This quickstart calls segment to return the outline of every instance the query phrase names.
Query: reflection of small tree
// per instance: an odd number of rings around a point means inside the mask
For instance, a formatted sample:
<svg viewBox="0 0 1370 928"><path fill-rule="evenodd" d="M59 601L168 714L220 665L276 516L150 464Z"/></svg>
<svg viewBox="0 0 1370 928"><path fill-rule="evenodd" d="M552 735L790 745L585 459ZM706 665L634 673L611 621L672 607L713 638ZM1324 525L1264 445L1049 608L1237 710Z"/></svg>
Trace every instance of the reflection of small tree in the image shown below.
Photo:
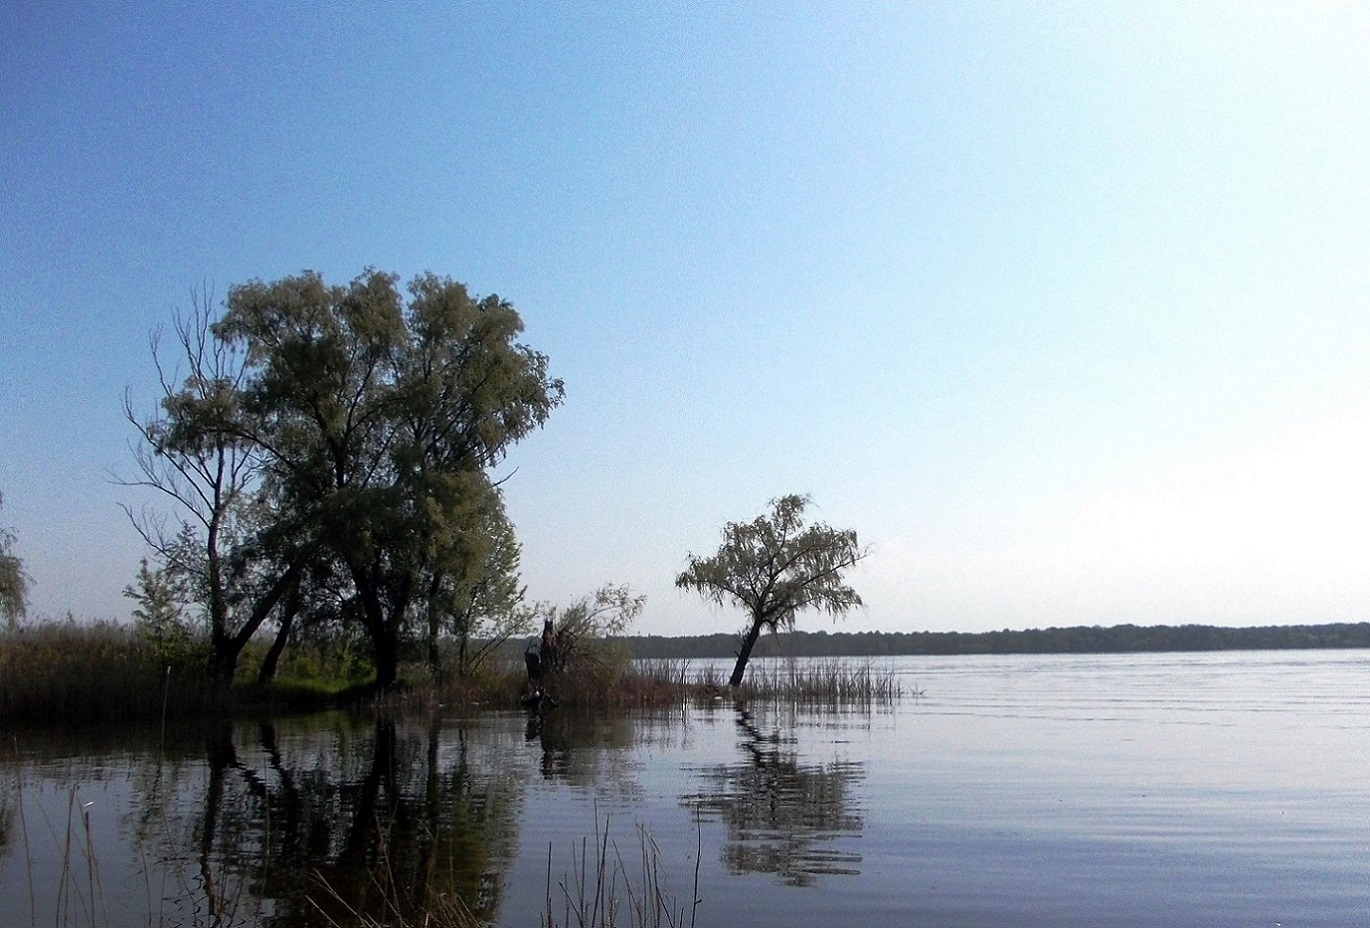
<svg viewBox="0 0 1370 928"><path fill-rule="evenodd" d="M28 590L32 581L24 570L22 560L12 552L17 538L12 531L0 525L0 612L10 630L17 628L20 619L25 616ZM0 507L3 507L3 494L0 494Z"/></svg>
<svg viewBox="0 0 1370 928"><path fill-rule="evenodd" d="M729 836L721 851L722 861L735 873L773 873L789 886L811 885L819 875L855 875L862 856L830 846L830 841L861 832L862 820L851 794L851 787L862 775L861 764L838 761L826 764L802 763L796 751L783 749L780 732L763 733L748 712L740 708L737 720L744 760L703 769L702 776L709 782L704 792L683 798L683 803L725 823Z"/></svg>

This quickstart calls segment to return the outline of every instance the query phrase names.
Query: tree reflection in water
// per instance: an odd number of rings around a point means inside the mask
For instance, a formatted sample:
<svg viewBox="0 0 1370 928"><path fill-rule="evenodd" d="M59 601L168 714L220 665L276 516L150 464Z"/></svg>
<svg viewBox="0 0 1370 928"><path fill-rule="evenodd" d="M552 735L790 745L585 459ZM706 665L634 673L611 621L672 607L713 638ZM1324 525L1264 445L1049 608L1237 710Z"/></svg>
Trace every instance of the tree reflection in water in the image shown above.
<svg viewBox="0 0 1370 928"><path fill-rule="evenodd" d="M721 850L721 859L732 873L773 873L787 885L808 886L820 875L858 875L862 855L833 845L840 839L859 836L863 824L853 796L853 785L864 776L861 763L837 760L824 764L802 763L791 739L783 739L778 728L766 735L750 712L739 704L737 721L743 758L740 762L702 768L699 773L707 785L700 793L682 798L682 803L698 808L705 820L716 819L725 824L729 838Z"/></svg>
<svg viewBox="0 0 1370 928"><path fill-rule="evenodd" d="M179 832L171 821L157 836L158 856L193 872L180 874L180 882L192 885L198 924L239 925L244 908L256 909L252 921L281 928L321 924L352 925L360 914L384 923L393 917L416 918L440 898L459 899L478 919L492 920L499 906L503 870L512 856L520 791L509 776L476 774L470 761L467 733L462 723L443 729L436 717L424 727L401 728L384 716L367 732L337 731L282 739L271 721L258 724L253 739L225 724L210 726L206 733L207 774L195 821ZM178 848L172 835L193 834L194 848Z"/></svg>
<svg viewBox="0 0 1370 928"><path fill-rule="evenodd" d="M545 780L563 782L574 787L589 788L622 800L630 800L642 793L631 758L631 749L639 744L643 736L642 716L610 712L597 712L560 708L547 714L529 713L524 738L530 744L536 743L540 749L540 773Z"/></svg>

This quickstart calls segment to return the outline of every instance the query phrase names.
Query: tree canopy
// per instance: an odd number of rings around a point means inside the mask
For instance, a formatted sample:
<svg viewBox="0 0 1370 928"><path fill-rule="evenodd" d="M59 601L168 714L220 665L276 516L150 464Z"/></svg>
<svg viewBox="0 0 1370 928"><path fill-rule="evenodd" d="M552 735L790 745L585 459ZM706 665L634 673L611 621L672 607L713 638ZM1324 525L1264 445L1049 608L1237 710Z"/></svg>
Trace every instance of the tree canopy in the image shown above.
<svg viewBox="0 0 1370 928"><path fill-rule="evenodd" d="M837 618L863 604L857 592L843 581L843 573L867 555L854 530L837 530L822 522L806 524L804 512L812 500L808 496L791 494L771 500L770 511L749 522L728 522L723 531L724 541L716 554L707 558L689 555L686 569L675 578L677 587L694 590L719 605L737 605L750 614L729 685L740 686L750 654L762 629L793 629L797 612L813 608Z"/></svg>

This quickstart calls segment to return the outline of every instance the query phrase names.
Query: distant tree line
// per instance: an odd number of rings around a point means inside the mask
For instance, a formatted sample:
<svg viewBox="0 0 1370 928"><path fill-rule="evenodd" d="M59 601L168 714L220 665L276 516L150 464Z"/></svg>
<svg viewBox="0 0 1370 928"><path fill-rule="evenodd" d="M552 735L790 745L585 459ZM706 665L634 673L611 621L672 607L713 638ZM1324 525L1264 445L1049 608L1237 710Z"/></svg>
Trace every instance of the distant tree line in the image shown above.
<svg viewBox="0 0 1370 928"><path fill-rule="evenodd" d="M762 637L756 642L752 657L783 656L800 657L1001 654L1074 654L1359 648L1370 648L1370 623L1335 623L1312 625L1245 627L1222 627L1196 624L1147 626L1126 624L1108 627L1091 626L982 632L786 632ZM732 658L739 652L739 635L719 633L693 636L630 636L624 642L635 658Z"/></svg>

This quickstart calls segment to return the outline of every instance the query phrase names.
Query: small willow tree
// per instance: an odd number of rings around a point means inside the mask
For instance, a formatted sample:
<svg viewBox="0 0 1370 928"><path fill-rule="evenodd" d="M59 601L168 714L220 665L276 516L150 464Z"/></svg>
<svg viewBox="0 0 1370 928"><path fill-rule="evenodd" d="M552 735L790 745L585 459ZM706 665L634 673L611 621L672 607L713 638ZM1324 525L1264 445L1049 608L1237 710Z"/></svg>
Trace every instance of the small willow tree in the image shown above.
<svg viewBox="0 0 1370 928"><path fill-rule="evenodd" d="M793 629L798 611L813 608L837 618L863 604L858 594L842 580L844 572L868 555L868 549L861 547L854 530L837 530L822 522L806 525L803 513L812 500L806 495L789 495L771 500L770 511L747 523L728 523L723 530L724 542L716 554L706 559L689 555L686 570L675 578L678 588L694 590L720 606L732 604L748 610L750 620L741 637L741 646L729 685L740 686L752 650L762 630Z"/></svg>
<svg viewBox="0 0 1370 928"><path fill-rule="evenodd" d="M16 541L16 535L8 528L0 527L0 615L4 620L6 629L13 631L18 628L19 620L23 618L26 612L28 594L32 581L24 569L22 560L12 551ZM0 494L0 507L3 507L3 494Z"/></svg>

